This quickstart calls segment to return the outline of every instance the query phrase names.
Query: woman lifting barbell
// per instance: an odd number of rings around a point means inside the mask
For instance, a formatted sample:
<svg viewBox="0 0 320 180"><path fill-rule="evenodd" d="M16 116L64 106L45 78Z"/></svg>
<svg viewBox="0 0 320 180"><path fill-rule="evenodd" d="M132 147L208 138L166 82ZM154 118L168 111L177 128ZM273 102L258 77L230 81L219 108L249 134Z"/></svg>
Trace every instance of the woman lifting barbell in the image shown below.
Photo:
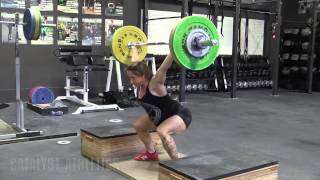
<svg viewBox="0 0 320 180"><path fill-rule="evenodd" d="M175 141L171 135L181 133L188 128L192 120L192 116L190 110L183 106L175 100L171 99L167 92L166 88L164 84L166 79L166 73L173 61L171 54L169 54L165 59L157 71L155 75L153 75L150 69L145 63L141 62L127 67L127 75L131 83L138 88L138 98L141 105L146 111L146 113L138 118L133 125L136 130L139 137L146 147L146 151L134 157L135 160L142 161L157 161L159 158L151 139L149 132L151 130L156 130L162 142L164 148L172 160L178 158L178 154Z"/></svg>
<svg viewBox="0 0 320 180"><path fill-rule="evenodd" d="M164 148L172 159L178 159L178 154L175 142L171 135L180 133L186 130L192 121L191 111L184 107L178 102L171 99L167 93L166 88L164 84L166 79L166 74L174 59L181 67L193 70L201 70L213 64L218 54L219 44L219 37L216 29L213 23L209 20L203 17L197 16L189 16L181 20L172 30L170 34L169 43L170 54L165 59L154 76L150 69L142 62L147 52L146 46L151 45L162 45L165 43L151 43L147 42L147 38L143 31L136 27L132 26L127 26L119 28L114 34L110 43L112 53L119 62L129 65L127 69L127 75L131 83L138 88L138 98L142 106L146 110L146 114L142 115L133 123L138 135L146 147L146 151L133 158L136 160L142 161L149 160L160 160L151 139L149 132L151 130L156 130L162 141Z"/></svg>

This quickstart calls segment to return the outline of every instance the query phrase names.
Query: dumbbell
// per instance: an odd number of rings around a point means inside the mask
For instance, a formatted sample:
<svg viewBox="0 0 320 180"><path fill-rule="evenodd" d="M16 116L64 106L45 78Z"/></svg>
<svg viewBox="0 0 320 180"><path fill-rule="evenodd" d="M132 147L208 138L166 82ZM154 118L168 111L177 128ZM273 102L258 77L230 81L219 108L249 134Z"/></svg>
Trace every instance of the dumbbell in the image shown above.
<svg viewBox="0 0 320 180"><path fill-rule="evenodd" d="M198 84L198 90L201 91L203 90L203 84Z"/></svg>
<svg viewBox="0 0 320 180"><path fill-rule="evenodd" d="M309 59L309 55L307 54L303 54L300 56L300 60L307 61Z"/></svg>
<svg viewBox="0 0 320 180"><path fill-rule="evenodd" d="M244 85L242 81L239 81L239 88L243 88Z"/></svg>
<svg viewBox="0 0 320 180"><path fill-rule="evenodd" d="M301 43L301 45L302 49L306 50L310 49L309 48L310 43L308 42L305 42Z"/></svg>
<svg viewBox="0 0 320 180"><path fill-rule="evenodd" d="M197 84L193 84L192 87L192 91L197 91L198 87L198 85Z"/></svg>
<svg viewBox="0 0 320 180"><path fill-rule="evenodd" d="M308 72L308 68L309 67L304 66L300 67L300 72L303 73L307 73Z"/></svg>
<svg viewBox="0 0 320 180"><path fill-rule="evenodd" d="M236 82L236 88L239 88L239 84L240 86L239 82ZM231 81L230 83L230 88L231 86Z"/></svg>
<svg viewBox="0 0 320 180"><path fill-rule="evenodd" d="M295 66L294 66L290 68L291 73L297 73L299 71L299 67Z"/></svg>
<svg viewBox="0 0 320 180"><path fill-rule="evenodd" d="M296 61L299 60L299 54L292 54L291 59L292 60Z"/></svg>
<svg viewBox="0 0 320 180"><path fill-rule="evenodd" d="M208 90L208 84L204 83L206 84L203 84L203 89L204 91Z"/></svg>
<svg viewBox="0 0 320 180"><path fill-rule="evenodd" d="M290 68L291 67L289 67L285 66L287 67L283 67L281 71L282 75L287 76L289 75L291 71Z"/></svg>
<svg viewBox="0 0 320 180"><path fill-rule="evenodd" d="M288 60L290 58L290 54L288 53L284 53L282 56L283 61L284 60Z"/></svg>
<svg viewBox="0 0 320 180"><path fill-rule="evenodd" d="M252 81L248 81L248 88L252 88L253 86L253 82Z"/></svg>
<svg viewBox="0 0 320 180"><path fill-rule="evenodd" d="M252 87L255 88L257 87L257 81L252 81Z"/></svg>
<svg viewBox="0 0 320 180"><path fill-rule="evenodd" d="M177 90L177 89L176 85L173 85L171 86L172 92L176 92Z"/></svg>
<svg viewBox="0 0 320 180"><path fill-rule="evenodd" d="M300 31L298 28L293 28L291 29L287 28L289 29L284 29L284 34L289 34L298 35Z"/></svg>
<svg viewBox="0 0 320 180"><path fill-rule="evenodd" d="M289 47L294 45L294 42L291 40L286 40L283 42L283 46L288 46Z"/></svg>
<svg viewBox="0 0 320 180"><path fill-rule="evenodd" d="M259 87L257 88L261 87L261 80L257 80L259 81L255 81L257 82L257 86L255 87Z"/></svg>
<svg viewBox="0 0 320 180"><path fill-rule="evenodd" d="M187 84L186 86L186 90L187 92L191 92L192 90L192 85L191 84Z"/></svg>
<svg viewBox="0 0 320 180"><path fill-rule="evenodd" d="M310 36L312 32L310 28L308 27L305 28L301 30L301 35L304 36Z"/></svg>
<svg viewBox="0 0 320 180"><path fill-rule="evenodd" d="M270 85L270 81L268 80L267 79L265 83L266 87L269 87Z"/></svg>
<svg viewBox="0 0 320 180"><path fill-rule="evenodd" d="M246 81L243 82L243 87L246 88L248 88L248 82Z"/></svg>
<svg viewBox="0 0 320 180"><path fill-rule="evenodd" d="M166 87L167 91L167 92L171 93L169 92L173 92L172 91L171 85L167 85Z"/></svg>

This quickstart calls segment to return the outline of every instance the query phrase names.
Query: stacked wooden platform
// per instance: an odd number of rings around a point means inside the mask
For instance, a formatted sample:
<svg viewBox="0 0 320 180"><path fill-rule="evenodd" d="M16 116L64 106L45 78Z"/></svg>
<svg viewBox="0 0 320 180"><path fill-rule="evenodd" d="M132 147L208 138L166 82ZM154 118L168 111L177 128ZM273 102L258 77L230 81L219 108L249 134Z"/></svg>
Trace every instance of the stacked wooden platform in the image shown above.
<svg viewBox="0 0 320 180"><path fill-rule="evenodd" d="M107 167L130 179L147 180L174 180L179 179L183 180L194 179L212 179L235 180L276 180L278 176L278 162L257 154L248 152L242 152L238 150L222 150L199 154L188 157L184 157L184 155L180 154L181 158L177 160L171 160L163 148L161 141L156 132L151 132L151 136L157 150L160 155L160 162L154 161L143 162L133 160L132 158L145 150L144 146L131 126L126 123L121 125L114 125L81 129L81 151L82 155L92 160L105 167Z"/></svg>

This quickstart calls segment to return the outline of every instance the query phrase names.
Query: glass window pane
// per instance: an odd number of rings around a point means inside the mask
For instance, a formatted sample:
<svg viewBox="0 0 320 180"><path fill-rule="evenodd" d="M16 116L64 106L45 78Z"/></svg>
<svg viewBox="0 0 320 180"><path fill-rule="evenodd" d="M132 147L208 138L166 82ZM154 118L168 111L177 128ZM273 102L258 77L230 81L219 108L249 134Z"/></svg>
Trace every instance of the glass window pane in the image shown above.
<svg viewBox="0 0 320 180"><path fill-rule="evenodd" d="M151 42L164 42L168 43L171 30L175 25L179 22L180 18L176 18L172 19L168 19L154 20L148 22L148 41ZM181 14L180 12L162 11L154 10L150 10L148 11L149 17L150 19L164 17L180 16ZM148 53L153 54L160 54L162 55L167 54L171 51L169 51L169 46L167 45L159 45L155 46L149 46L148 49Z"/></svg>
<svg viewBox="0 0 320 180"><path fill-rule="evenodd" d="M54 27L50 27L42 26L39 39L37 40L33 40L32 39L31 44L53 44L53 33L55 28ZM42 16L42 24L53 24L53 17L51 16Z"/></svg>
<svg viewBox="0 0 320 180"><path fill-rule="evenodd" d="M263 55L264 36L264 20L250 19L249 22L249 29L248 40L249 44L248 49L248 53L254 55Z"/></svg>
<svg viewBox="0 0 320 180"><path fill-rule="evenodd" d="M219 54L224 55L231 55L232 53L233 35L233 17L224 17L223 27L222 30L222 35L221 33L221 29L222 25L221 20L222 19L220 15L218 18L218 29L220 41Z"/></svg>
<svg viewBox="0 0 320 180"><path fill-rule="evenodd" d="M60 11L66 13L78 13L78 0L58 0L58 11Z"/></svg>
<svg viewBox="0 0 320 180"><path fill-rule="evenodd" d="M25 9L25 0L1 0L1 7L4 8L12 8Z"/></svg>
<svg viewBox="0 0 320 180"><path fill-rule="evenodd" d="M1 24L2 32L2 43L14 43L15 41L16 35L16 31L14 25L5 24ZM7 13L3 12L2 14L1 12L1 20L4 21L9 21L14 22L15 16L15 14L13 13ZM27 42L25 38L24 39L23 26L19 25L18 28L19 40L19 44L26 44ZM23 18L23 14L19 14L19 22L21 22L22 24Z"/></svg>
<svg viewBox="0 0 320 180"><path fill-rule="evenodd" d="M90 14L101 15L101 0L83 0L83 4L82 11L83 14Z"/></svg>
<svg viewBox="0 0 320 180"><path fill-rule="evenodd" d="M31 7L39 7L40 11L53 11L53 4L52 0L31 0Z"/></svg>
<svg viewBox="0 0 320 180"><path fill-rule="evenodd" d="M106 0L106 4L105 13L106 16L122 16L123 14L123 0Z"/></svg>
<svg viewBox="0 0 320 180"><path fill-rule="evenodd" d="M95 45L101 45L101 30L102 28L101 19L91 18L86 18L82 20L82 45L88 46Z"/></svg>
<svg viewBox="0 0 320 180"><path fill-rule="evenodd" d="M58 44L61 45L77 45L78 41L79 41L78 36L78 18L62 17L58 17L57 22L58 28Z"/></svg>
<svg viewBox="0 0 320 180"><path fill-rule="evenodd" d="M105 21L105 31L106 37L105 41L107 46L111 44L112 39L111 39L114 32L119 28L123 26L123 20L107 19Z"/></svg>
<svg viewBox="0 0 320 180"><path fill-rule="evenodd" d="M258 20L259 21L253 19L249 19L248 36L248 45L247 49L248 55L262 55L263 53L263 37L264 25L263 20ZM244 54L245 46L245 37L246 19L244 18L242 18L241 25L241 44L240 42L241 48L241 54ZM260 23L258 22L262 21L262 27ZM262 34L262 39L260 39L260 38ZM257 23L253 23L253 22L257 22ZM258 53L262 52L261 53L261 54ZM262 41L262 45L261 43Z"/></svg>

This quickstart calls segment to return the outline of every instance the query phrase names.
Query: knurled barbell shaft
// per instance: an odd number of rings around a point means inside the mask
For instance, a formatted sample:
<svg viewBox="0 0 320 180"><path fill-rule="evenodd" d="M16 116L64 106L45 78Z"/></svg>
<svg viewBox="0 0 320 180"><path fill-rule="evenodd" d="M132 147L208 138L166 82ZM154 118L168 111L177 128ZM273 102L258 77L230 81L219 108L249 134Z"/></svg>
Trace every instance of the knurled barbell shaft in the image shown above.
<svg viewBox="0 0 320 180"><path fill-rule="evenodd" d="M148 43L134 42L129 42L128 44L128 48L130 48L130 49L134 47L135 46L142 46L157 45L168 45L168 43L164 42L152 42Z"/></svg>

